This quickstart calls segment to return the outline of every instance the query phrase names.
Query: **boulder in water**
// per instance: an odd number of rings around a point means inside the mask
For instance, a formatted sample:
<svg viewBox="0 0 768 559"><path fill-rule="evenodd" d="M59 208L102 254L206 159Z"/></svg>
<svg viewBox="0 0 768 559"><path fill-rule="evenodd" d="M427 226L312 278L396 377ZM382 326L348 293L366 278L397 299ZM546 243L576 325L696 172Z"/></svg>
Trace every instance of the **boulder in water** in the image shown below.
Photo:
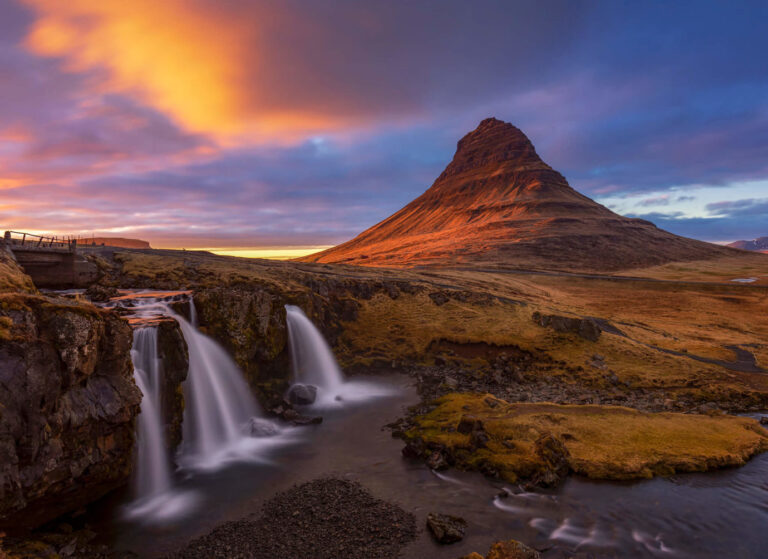
<svg viewBox="0 0 768 559"><path fill-rule="evenodd" d="M271 421L263 418L256 417L252 417L247 424L247 432L254 437L271 437L276 435L279 433L279 429L277 425Z"/></svg>
<svg viewBox="0 0 768 559"><path fill-rule="evenodd" d="M295 384L289 389L287 397L290 403L296 405L309 405L315 402L317 393L317 387L312 385L299 384Z"/></svg>
<svg viewBox="0 0 768 559"><path fill-rule="evenodd" d="M438 543L445 544L450 544L462 540L465 534L467 523L463 518L447 515L435 513L429 513L427 517L427 526L432 533Z"/></svg>

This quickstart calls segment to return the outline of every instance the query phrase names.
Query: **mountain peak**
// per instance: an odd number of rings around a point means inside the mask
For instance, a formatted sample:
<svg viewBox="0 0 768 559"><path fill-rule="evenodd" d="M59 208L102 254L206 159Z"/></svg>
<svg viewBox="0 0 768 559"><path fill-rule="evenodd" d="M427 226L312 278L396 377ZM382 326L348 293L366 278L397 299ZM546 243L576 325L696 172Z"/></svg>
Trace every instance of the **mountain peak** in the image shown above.
<svg viewBox="0 0 768 559"><path fill-rule="evenodd" d="M451 163L445 170L445 174L450 175L489 164L509 161L522 164L527 163L542 163L533 145L525 134L518 127L490 116L485 119L472 131L466 134L457 144L457 150Z"/></svg>
<svg viewBox="0 0 768 559"><path fill-rule="evenodd" d="M371 266L468 265L566 270L608 271L650 266L672 261L702 259L727 253L729 249L675 236L641 220L622 217L571 188L564 177L541 160L527 136L515 126L495 118L487 118L459 141L454 158L429 189L399 211L346 243L302 259L313 262L339 262Z"/></svg>

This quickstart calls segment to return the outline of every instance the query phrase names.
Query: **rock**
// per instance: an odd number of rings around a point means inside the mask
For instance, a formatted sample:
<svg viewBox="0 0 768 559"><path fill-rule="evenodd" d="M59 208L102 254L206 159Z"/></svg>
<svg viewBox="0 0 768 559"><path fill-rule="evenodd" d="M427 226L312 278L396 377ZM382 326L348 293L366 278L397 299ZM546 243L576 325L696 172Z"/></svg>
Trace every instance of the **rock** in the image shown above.
<svg viewBox="0 0 768 559"><path fill-rule="evenodd" d="M14 306L0 308L0 316L8 316L14 325L13 336L8 339L0 338L0 488L0 525L7 529L16 526L28 529L97 500L109 491L126 483L130 478L135 427L141 395L134 382L130 353L132 334L129 324L113 312L69 300L30 295L17 295Z"/></svg>
<svg viewBox="0 0 768 559"><path fill-rule="evenodd" d="M429 513L427 517L427 526L438 543L443 544L449 544L461 541L464 537L467 526L467 522L462 518L454 516L435 513Z"/></svg>
<svg viewBox="0 0 768 559"><path fill-rule="evenodd" d="M759 421L761 425L768 425L768 416L762 416Z"/></svg>
<svg viewBox="0 0 768 559"><path fill-rule="evenodd" d="M289 390L287 396L290 403L296 405L309 405L315 402L317 393L317 387L312 385L294 384Z"/></svg>
<svg viewBox="0 0 768 559"><path fill-rule="evenodd" d="M495 543L491 548L485 559L540 559L540 554L535 550L515 540L509 540Z"/></svg>
<svg viewBox="0 0 768 559"><path fill-rule="evenodd" d="M483 430L483 422L478 418L474 416L470 415L463 415L460 419L456 429L458 433L465 434L469 434L477 430Z"/></svg>
<svg viewBox="0 0 768 559"><path fill-rule="evenodd" d="M166 436L166 442L172 455L181 442L183 417L185 404L182 384L187 378L189 367L188 348L178 323L174 320L164 320L158 324L158 356L161 361L161 378L162 410Z"/></svg>
<svg viewBox="0 0 768 559"><path fill-rule="evenodd" d="M593 342L597 342L602 332L602 330L595 320L591 318L583 318L567 317L555 315L543 315L538 312L534 312L532 316L534 322L543 327L548 327L560 333L574 333L587 340Z"/></svg>
<svg viewBox="0 0 768 559"><path fill-rule="evenodd" d="M84 293L85 297L94 302L107 302L112 298L120 295L118 288L94 284L87 288Z"/></svg>
<svg viewBox="0 0 768 559"><path fill-rule="evenodd" d="M478 553L474 552L467 555L461 557L460 559L484 559L484 557Z"/></svg>
<svg viewBox="0 0 768 559"><path fill-rule="evenodd" d="M323 417L319 416L307 416L299 415L299 416L291 420L291 423L296 426L300 426L321 424L323 421Z"/></svg>
<svg viewBox="0 0 768 559"><path fill-rule="evenodd" d="M424 452L424 443L419 439L408 441L401 451L404 458L415 460L421 458Z"/></svg>
<svg viewBox="0 0 768 559"><path fill-rule="evenodd" d="M544 433L535 441L534 445L536 454L540 457L546 466L546 468L538 473L534 478L534 482L539 485L546 486L552 486L556 485L567 475L570 470L569 457L570 459L570 453L563 442L550 433Z"/></svg>
<svg viewBox="0 0 768 559"><path fill-rule="evenodd" d="M445 386L450 390L455 390L459 387L459 383L458 380L453 377L446 377L444 381Z"/></svg>
<svg viewBox="0 0 768 559"><path fill-rule="evenodd" d="M439 451L434 451L427 460L426 464L430 469L437 470L442 470L447 469L449 465L443 453Z"/></svg>
<svg viewBox="0 0 768 559"><path fill-rule="evenodd" d="M261 418L253 417L248 421L247 431L250 436L261 438L262 437L271 437L277 435L279 432L279 427L271 421Z"/></svg>
<svg viewBox="0 0 768 559"><path fill-rule="evenodd" d="M488 435L485 431L481 430L474 430L470 435L470 443L473 447L478 448L484 448L487 444L490 439Z"/></svg>

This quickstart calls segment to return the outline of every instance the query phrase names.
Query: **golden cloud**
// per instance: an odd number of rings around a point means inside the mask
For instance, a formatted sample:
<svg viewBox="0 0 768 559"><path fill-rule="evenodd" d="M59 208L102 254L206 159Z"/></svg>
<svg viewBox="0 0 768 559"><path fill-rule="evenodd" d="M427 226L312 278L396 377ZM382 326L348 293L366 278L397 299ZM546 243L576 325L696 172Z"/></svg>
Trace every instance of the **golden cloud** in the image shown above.
<svg viewBox="0 0 768 559"><path fill-rule="evenodd" d="M269 87L268 78L259 74L260 62L255 47L258 43L257 23L265 18L254 9L247 13L214 3L205 3L198 0L132 0L128 3L97 0L23 0L38 15L25 40L25 47L37 55L62 59L66 71L96 74L92 84L97 93L117 92L138 97L140 101L161 111L187 130L212 135L224 143L236 141L243 136L253 139L262 136L292 138L307 132L333 128L339 125L339 116L325 115L308 107L276 106L258 92Z"/></svg>

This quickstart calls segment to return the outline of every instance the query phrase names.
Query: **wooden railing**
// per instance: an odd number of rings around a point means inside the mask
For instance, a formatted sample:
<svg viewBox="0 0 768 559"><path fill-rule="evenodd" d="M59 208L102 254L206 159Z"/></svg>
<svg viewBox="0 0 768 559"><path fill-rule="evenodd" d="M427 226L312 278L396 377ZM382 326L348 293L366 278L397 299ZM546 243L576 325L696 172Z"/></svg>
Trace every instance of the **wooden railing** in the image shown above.
<svg viewBox="0 0 768 559"><path fill-rule="evenodd" d="M4 240L5 244L12 249L17 248L27 250L54 250L75 252L77 249L77 238L73 237L45 236L37 235L29 233L14 231L5 231Z"/></svg>

